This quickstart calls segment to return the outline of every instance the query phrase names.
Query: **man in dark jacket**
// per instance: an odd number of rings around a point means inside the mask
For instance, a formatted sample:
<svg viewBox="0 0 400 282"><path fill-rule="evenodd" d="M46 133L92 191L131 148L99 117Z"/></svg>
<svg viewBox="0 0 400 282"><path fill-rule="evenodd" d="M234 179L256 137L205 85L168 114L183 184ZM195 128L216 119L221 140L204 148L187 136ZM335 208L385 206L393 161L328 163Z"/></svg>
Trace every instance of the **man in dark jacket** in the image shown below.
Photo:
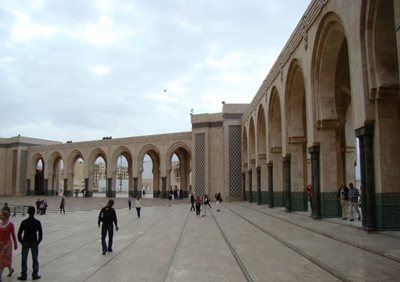
<svg viewBox="0 0 400 282"><path fill-rule="evenodd" d="M98 225L100 228L100 222L102 222L101 238L102 248L102 254L105 255L107 251L112 253L113 235L114 227L114 223L117 231L119 230L118 226L116 213L114 207L113 209L114 202L113 200L109 200L107 205L101 209L98 219ZM107 246L105 238L106 238L107 234L108 232L108 246Z"/></svg>
<svg viewBox="0 0 400 282"><path fill-rule="evenodd" d="M35 208L31 206L28 210L29 217L21 222L18 232L18 240L22 245L22 249L21 254L22 258L21 267L21 275L17 280L27 280L27 261L29 250L30 248L32 254L33 266L32 279L37 280L41 278L39 275L39 264L38 259L39 249L39 245L42 240L43 235L41 222L34 217L35 213Z"/></svg>

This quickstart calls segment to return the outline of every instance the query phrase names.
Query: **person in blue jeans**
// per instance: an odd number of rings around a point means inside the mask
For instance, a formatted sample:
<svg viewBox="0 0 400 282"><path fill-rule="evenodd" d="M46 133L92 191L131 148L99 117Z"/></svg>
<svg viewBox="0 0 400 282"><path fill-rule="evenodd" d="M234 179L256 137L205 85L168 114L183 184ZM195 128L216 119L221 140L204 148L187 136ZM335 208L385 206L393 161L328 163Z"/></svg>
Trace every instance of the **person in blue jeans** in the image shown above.
<svg viewBox="0 0 400 282"><path fill-rule="evenodd" d="M28 213L29 217L21 222L18 232L18 240L22 246L21 257L22 255L21 268L21 276L16 279L21 280L27 280L27 261L29 250L31 250L33 265L32 279L37 280L41 278L39 274L39 263L38 259L39 251L39 244L42 242L43 234L41 222L34 217L35 213L35 208L31 206L28 209Z"/></svg>
<svg viewBox="0 0 400 282"><path fill-rule="evenodd" d="M102 250L102 254L105 255L107 251L112 252L113 237L114 229L114 223L117 231L119 230L117 221L117 217L114 207L113 209L114 202L113 200L109 200L106 206L102 208L99 214L98 219L98 225L100 228L100 222L102 222L101 236ZM108 245L107 247L106 241L106 237L108 233Z"/></svg>

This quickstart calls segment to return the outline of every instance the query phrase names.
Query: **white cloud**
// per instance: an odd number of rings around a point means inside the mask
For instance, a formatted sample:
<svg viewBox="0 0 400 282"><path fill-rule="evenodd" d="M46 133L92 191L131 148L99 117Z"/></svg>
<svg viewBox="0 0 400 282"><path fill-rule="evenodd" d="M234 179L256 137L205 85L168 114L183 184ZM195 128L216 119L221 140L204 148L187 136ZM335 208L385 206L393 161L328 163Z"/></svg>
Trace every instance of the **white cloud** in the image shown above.
<svg viewBox="0 0 400 282"><path fill-rule="evenodd" d="M10 62L15 61L15 58L8 56L5 57L4 58L3 56L2 61L6 62Z"/></svg>
<svg viewBox="0 0 400 282"><path fill-rule="evenodd" d="M232 51L226 55L221 58L219 58L211 57L207 58L207 64L211 67L219 69L226 69L238 66L240 65L242 59L241 52L236 50Z"/></svg>
<svg viewBox="0 0 400 282"><path fill-rule="evenodd" d="M109 75L111 71L109 66L101 65L97 65L89 67L89 71L95 74L100 76L104 76Z"/></svg>
<svg viewBox="0 0 400 282"><path fill-rule="evenodd" d="M113 46L124 45L124 43L134 35L134 31L133 27L128 27L121 25L115 24L111 17L105 16L101 16L97 22L92 22L83 24L83 28L80 30L66 30L66 34L72 38L73 38L88 42L90 44L99 46L104 45Z"/></svg>
<svg viewBox="0 0 400 282"><path fill-rule="evenodd" d="M5 93L5 99L0 105L0 133L5 137L20 135L64 141L92 140L107 136L120 137L190 130L190 108L196 113L221 111L221 101L228 103L249 103L255 94L305 9L310 0L299 1L287 0L279 1L279 6L275 6L275 0L256 1L226 0L183 1L79 0L58 1L34 0L0 1L1 24L0 28L0 54L0 93Z"/></svg>
<svg viewBox="0 0 400 282"><path fill-rule="evenodd" d="M61 30L56 26L50 26L40 24L33 21L32 20L29 15L21 12L16 12L15 17L16 15L16 23L12 30L12 36L14 40L20 42L27 41L38 38L49 37L58 33Z"/></svg>

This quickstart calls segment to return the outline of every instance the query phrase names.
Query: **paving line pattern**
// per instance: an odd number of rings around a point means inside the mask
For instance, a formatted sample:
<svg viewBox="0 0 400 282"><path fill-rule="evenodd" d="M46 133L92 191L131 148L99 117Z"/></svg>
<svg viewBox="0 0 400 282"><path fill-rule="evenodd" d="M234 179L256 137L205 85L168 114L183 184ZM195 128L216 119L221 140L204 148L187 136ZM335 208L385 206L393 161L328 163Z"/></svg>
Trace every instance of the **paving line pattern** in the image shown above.
<svg viewBox="0 0 400 282"><path fill-rule="evenodd" d="M343 243L372 253L386 258L400 263L400 258L385 253L384 251L371 247L356 243L356 242L345 239L335 235L302 225L287 219L282 218L269 213L267 213L255 208L247 206L248 205L241 204L241 206L250 209L267 216L272 217L279 220L296 226L305 230L307 230L318 234L329 238ZM389 236L392 237L393 239L393 236ZM394 238L397 239L399 238Z"/></svg>
<svg viewBox="0 0 400 282"><path fill-rule="evenodd" d="M242 205L224 205L224 207L230 211L268 235L285 245L330 273L342 281L347 281L360 280L362 276L364 281L376 281L378 272L381 276L380 280L396 281L398 275L399 263L391 258L363 249L358 246L352 246L344 247L348 243L333 239L331 236L325 236L311 230L305 229L280 218L271 217L262 217L257 220L257 216L257 212ZM301 242L298 241L294 235L281 233L278 236L277 230L282 233L284 226L282 224L293 225L298 229L294 229L288 225L284 229L293 230L292 234L296 233L300 234ZM310 237L315 237L321 247L317 251L311 248L312 243L307 243ZM262 221L269 222L269 226L274 232L268 230L263 226L267 223L261 223ZM345 254L354 255L360 258L359 260L348 260L351 258ZM295 242L299 247L296 246L289 241ZM307 233L313 233L316 235L307 235ZM334 245L334 249L328 250ZM323 259L328 262L324 264ZM354 267L353 272L350 266ZM345 264L346 260L350 263ZM351 248L357 248L352 251ZM269 218L274 221L267 220ZM331 244L330 242L325 240L331 240ZM303 232L298 231L303 229ZM281 238L286 236L286 239ZM326 249L326 252L321 251ZM278 221L282 222L280 225ZM361 268L357 267L359 264ZM314 236L320 236L320 238Z"/></svg>

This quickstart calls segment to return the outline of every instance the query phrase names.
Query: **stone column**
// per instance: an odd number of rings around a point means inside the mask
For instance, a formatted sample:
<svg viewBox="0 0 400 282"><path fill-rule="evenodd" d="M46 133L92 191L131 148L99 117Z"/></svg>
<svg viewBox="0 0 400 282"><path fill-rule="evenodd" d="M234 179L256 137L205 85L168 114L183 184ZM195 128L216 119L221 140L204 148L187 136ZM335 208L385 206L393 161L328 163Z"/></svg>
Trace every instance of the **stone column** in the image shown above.
<svg viewBox="0 0 400 282"><path fill-rule="evenodd" d="M112 186L113 178L107 178L106 189L106 197L111 198L115 198L116 194L115 190L112 190Z"/></svg>
<svg viewBox="0 0 400 282"><path fill-rule="evenodd" d="M362 222L362 226L364 230L368 231L372 231L376 230L376 221L375 198L375 183L374 160L374 152L373 148L374 142L373 138L374 132L374 125L369 125L355 130L356 136L359 140L360 160L361 182Z"/></svg>
<svg viewBox="0 0 400 282"><path fill-rule="evenodd" d="M285 202L285 208L286 212L290 212L292 211L291 194L291 160L290 155L288 155L283 158L283 182L284 186Z"/></svg>
<svg viewBox="0 0 400 282"><path fill-rule="evenodd" d="M161 177L161 198L166 199L167 197L167 177Z"/></svg>
<svg viewBox="0 0 400 282"><path fill-rule="evenodd" d="M69 191L68 190L68 179L64 178L64 184L63 195L66 196L67 196Z"/></svg>
<svg viewBox="0 0 400 282"><path fill-rule="evenodd" d="M245 201L247 200L246 193L246 173L244 173L246 172L242 173L242 182L243 196L243 200Z"/></svg>
<svg viewBox="0 0 400 282"><path fill-rule="evenodd" d="M128 191L128 195L132 195L130 196L133 197L133 190L134 184L133 186L134 180L134 179L130 173L129 175L128 178L129 176Z"/></svg>
<svg viewBox="0 0 400 282"><path fill-rule="evenodd" d="M133 180L133 191L129 191L130 195L134 198L136 198L138 194L138 177L134 177Z"/></svg>
<svg viewBox="0 0 400 282"><path fill-rule="evenodd" d="M93 191L90 191L89 188L89 178L85 178L85 185L84 183L85 187L84 185L85 194L84 197L93 197Z"/></svg>
<svg viewBox="0 0 400 282"><path fill-rule="evenodd" d="M251 168L248 172L249 193L249 202L251 203L253 202L252 189L252 172Z"/></svg>
<svg viewBox="0 0 400 282"><path fill-rule="evenodd" d="M275 164L273 170L273 188L274 206L277 207L284 207L285 203L285 196L284 191L283 176L282 155L282 151L281 147L276 147L272 148L272 162Z"/></svg>
<svg viewBox="0 0 400 282"><path fill-rule="evenodd" d="M27 179L27 184L26 195L32 195L33 194L31 190L31 180L29 179Z"/></svg>
<svg viewBox="0 0 400 282"><path fill-rule="evenodd" d="M268 202L269 208L273 208L274 207L273 194L273 164L272 162L268 162L267 166L268 176Z"/></svg>
<svg viewBox="0 0 400 282"><path fill-rule="evenodd" d="M44 179L44 195L45 195L49 196L50 194L49 195L48 184L48 179Z"/></svg>
<svg viewBox="0 0 400 282"><path fill-rule="evenodd" d="M258 205L262 204L261 199L261 167L257 167L256 169L257 181L257 197L258 197L257 201Z"/></svg>
<svg viewBox="0 0 400 282"><path fill-rule="evenodd" d="M394 9L394 14L395 28L397 44L397 55L398 63L400 66L400 2L398 1L393 1ZM400 71L399 73L399 80L400 78Z"/></svg>
<svg viewBox="0 0 400 282"><path fill-rule="evenodd" d="M309 152L311 155L311 177L312 181L313 197L313 209L312 213L314 219L320 219L321 217L321 211L320 190L320 147L321 146L317 145L309 148Z"/></svg>

